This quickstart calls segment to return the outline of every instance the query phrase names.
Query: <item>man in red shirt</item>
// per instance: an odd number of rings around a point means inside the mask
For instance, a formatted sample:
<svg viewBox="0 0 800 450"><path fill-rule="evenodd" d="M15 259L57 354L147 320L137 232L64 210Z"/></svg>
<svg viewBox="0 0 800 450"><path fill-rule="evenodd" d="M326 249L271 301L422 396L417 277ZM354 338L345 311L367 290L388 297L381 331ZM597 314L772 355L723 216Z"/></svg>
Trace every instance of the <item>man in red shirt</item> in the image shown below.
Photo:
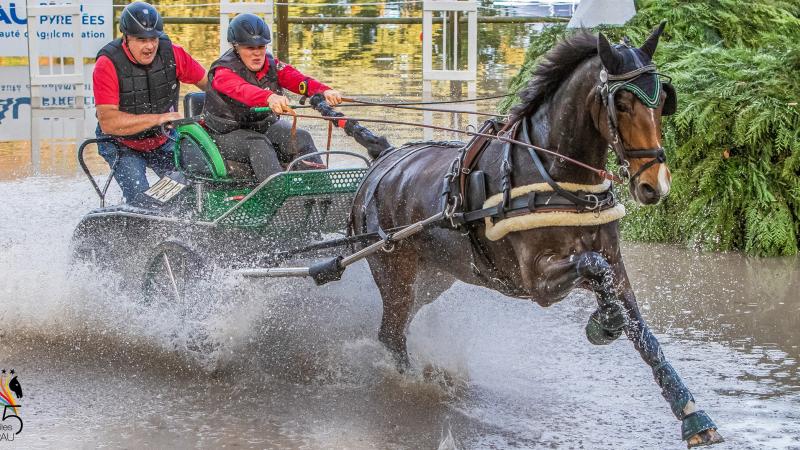
<svg viewBox="0 0 800 450"><path fill-rule="evenodd" d="M99 144L99 153L115 169L114 176L121 188L126 202L132 201L136 195L150 188L145 173L148 166L161 176L174 169L173 142L160 130L163 124L182 117L178 111L180 83L193 84L202 89L206 88L207 80L204 68L184 50L171 42L163 32L163 22L155 8L144 2L137 1L128 5L121 13L119 27L123 37L108 44L99 51L93 74L93 86L98 120L97 137L114 137L111 141Z"/></svg>
<svg viewBox="0 0 800 450"><path fill-rule="evenodd" d="M227 38L232 47L210 66L204 109L205 124L225 158L250 163L258 180L262 181L272 174L282 170L280 163L295 156L318 151L311 136L306 130L296 130L296 137L291 137L291 124L270 113L253 113L250 108L268 106L276 113L289 112L289 100L283 95L283 88L298 94L311 96L321 92L331 105L337 105L343 101L339 92L316 80L305 75L293 67L275 59L266 50L266 45L271 42L271 31L261 18L252 14L240 14L230 22ZM317 157L313 162L318 164L322 161Z"/></svg>

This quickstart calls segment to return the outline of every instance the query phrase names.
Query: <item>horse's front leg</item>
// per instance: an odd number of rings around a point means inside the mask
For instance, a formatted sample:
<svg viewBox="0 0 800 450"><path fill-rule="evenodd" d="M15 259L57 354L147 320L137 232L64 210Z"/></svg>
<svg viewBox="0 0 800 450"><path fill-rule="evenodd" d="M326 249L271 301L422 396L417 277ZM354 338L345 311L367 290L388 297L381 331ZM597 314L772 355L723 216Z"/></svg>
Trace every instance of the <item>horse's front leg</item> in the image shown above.
<svg viewBox="0 0 800 450"><path fill-rule="evenodd" d="M689 447L718 443L723 441L722 436L716 431L717 427L706 413L697 409L693 396L674 369L666 359L656 338L642 317L621 259L612 266L600 253L588 252L581 255L576 268L580 276L588 280L597 295L600 308L593 316L598 318L596 330L602 338L604 332L613 332L616 326L620 325L653 372L656 381L662 390L662 395L669 404L673 413L682 423L682 437ZM588 335L593 324L591 319L586 331ZM617 314L621 310L625 316Z"/></svg>
<svg viewBox="0 0 800 450"><path fill-rule="evenodd" d="M589 341L596 345L603 345L611 343L621 335L625 325L625 313L617 289L614 272L605 258L596 252L588 252L580 255L576 267L576 272L581 278L589 281L592 289L596 295L599 308L591 315L586 327L586 334Z"/></svg>

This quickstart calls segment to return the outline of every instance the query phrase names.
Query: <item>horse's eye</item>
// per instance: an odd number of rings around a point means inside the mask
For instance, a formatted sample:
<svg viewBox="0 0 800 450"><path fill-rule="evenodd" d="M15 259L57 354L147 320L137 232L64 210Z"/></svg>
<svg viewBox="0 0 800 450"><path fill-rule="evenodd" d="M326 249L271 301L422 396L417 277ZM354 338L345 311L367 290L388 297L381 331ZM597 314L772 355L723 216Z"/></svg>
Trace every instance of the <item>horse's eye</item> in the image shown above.
<svg viewBox="0 0 800 450"><path fill-rule="evenodd" d="M626 112L624 113L630 112L630 108L627 102L622 101L618 99L615 103L616 108L618 112Z"/></svg>

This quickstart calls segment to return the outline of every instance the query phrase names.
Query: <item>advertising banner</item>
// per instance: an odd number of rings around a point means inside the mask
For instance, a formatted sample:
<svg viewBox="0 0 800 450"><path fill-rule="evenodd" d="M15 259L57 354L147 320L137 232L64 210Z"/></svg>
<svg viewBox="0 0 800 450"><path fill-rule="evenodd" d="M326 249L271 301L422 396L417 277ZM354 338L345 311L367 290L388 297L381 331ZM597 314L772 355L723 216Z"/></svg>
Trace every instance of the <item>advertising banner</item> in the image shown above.
<svg viewBox="0 0 800 450"><path fill-rule="evenodd" d="M84 57L94 57L101 47L113 39L113 15L112 0L81 0L81 44ZM25 0L0 0L0 57L28 57L28 45L27 8ZM70 50L73 44L72 15L39 15L35 29L37 37L41 42L40 48L43 56L71 56ZM27 4L46 5L46 2L31 0Z"/></svg>
<svg viewBox="0 0 800 450"><path fill-rule="evenodd" d="M29 140L31 136L31 122L29 74L27 66L16 66L4 67L0 66L0 141L12 141ZM93 136L96 123L94 104L94 98L92 92L92 73L94 64L84 66L85 88L85 136ZM72 86L54 85L44 87L43 105L64 107L74 104L75 96L72 90ZM42 138L61 137L52 135L42 136ZM59 130L50 130L54 132Z"/></svg>

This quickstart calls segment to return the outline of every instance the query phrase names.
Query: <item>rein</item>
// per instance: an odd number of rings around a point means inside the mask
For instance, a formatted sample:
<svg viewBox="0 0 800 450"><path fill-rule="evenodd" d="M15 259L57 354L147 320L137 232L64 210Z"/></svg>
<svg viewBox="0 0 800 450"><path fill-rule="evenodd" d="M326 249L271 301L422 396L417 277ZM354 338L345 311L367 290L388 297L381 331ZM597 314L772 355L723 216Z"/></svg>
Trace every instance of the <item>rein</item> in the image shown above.
<svg viewBox="0 0 800 450"><path fill-rule="evenodd" d="M381 103L364 101L347 98L342 98L343 102L351 103L351 105L338 105L341 106L361 106L365 107L370 106L375 106L396 109L401 109L436 112L457 113L472 115L487 116L501 118L509 117L506 115L493 113L470 111L414 106L410 106L413 104L403 103ZM433 104L437 104L440 102L424 102L419 105ZM468 99L471 101L482 100L483 98L479 99ZM454 101L446 103L454 103L461 102L463 101Z"/></svg>
<svg viewBox="0 0 800 450"><path fill-rule="evenodd" d="M294 114L293 117L302 118L318 119L334 121L337 127L343 128L345 122L350 121L367 122L400 125L414 126L452 132L477 137L482 137L493 140L497 140L550 154L570 163L583 168L592 172L604 179L617 183L622 183L624 180L618 176L608 171L596 168L577 160L565 156L555 151L550 150L508 137L509 126L504 127L497 135L489 134L427 124L412 122L383 119L360 118L345 116L336 117L326 116L317 116L298 114Z"/></svg>
<svg viewBox="0 0 800 450"><path fill-rule="evenodd" d="M372 102L348 98L343 98L343 101L353 103L353 105L338 105L341 106L357 106L357 104L364 106L398 106L421 105L449 104L471 102L504 98L516 95L517 94L502 94L491 96L471 98L456 100L425 101L421 102L398 102L388 103Z"/></svg>

